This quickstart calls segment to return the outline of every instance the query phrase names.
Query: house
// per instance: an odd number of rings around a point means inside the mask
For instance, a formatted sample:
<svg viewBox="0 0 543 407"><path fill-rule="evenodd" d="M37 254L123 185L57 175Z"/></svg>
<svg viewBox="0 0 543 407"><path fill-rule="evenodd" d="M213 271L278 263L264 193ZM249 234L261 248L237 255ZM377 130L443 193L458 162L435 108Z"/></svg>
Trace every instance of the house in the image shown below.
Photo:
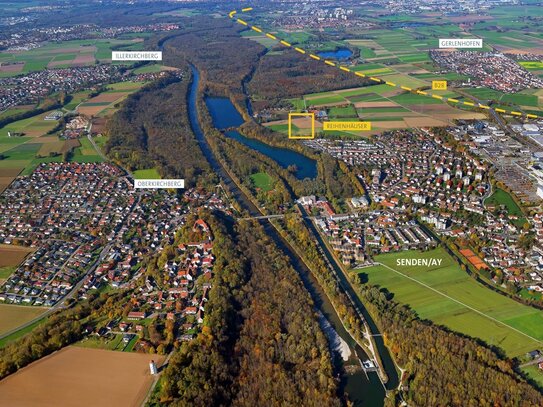
<svg viewBox="0 0 543 407"><path fill-rule="evenodd" d="M140 312L132 311L128 313L127 318L129 320L140 320L145 318L146 317L146 313L144 312Z"/></svg>

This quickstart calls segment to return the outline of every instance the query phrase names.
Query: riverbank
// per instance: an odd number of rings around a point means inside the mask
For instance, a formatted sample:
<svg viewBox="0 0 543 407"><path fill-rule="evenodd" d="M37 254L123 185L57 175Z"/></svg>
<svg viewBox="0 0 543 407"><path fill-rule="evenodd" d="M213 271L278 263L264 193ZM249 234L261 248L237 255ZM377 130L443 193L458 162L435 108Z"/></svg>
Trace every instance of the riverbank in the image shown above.
<svg viewBox="0 0 543 407"><path fill-rule="evenodd" d="M205 103L198 103L199 92L201 88L198 71L193 67L193 81L189 96L189 114L193 131L206 156L210 162L214 170L219 174L234 196L239 198L242 207L252 216L258 216L263 213L259 208L258 204L253 201L248 191L242 191L241 183L236 178L217 158L213 152L206 137L199 125L199 114L198 107L205 108ZM306 288L310 293L315 303L316 309L320 310L339 335L348 343L352 344L354 339L345 329L334 308L307 266L303 261L280 235L270 222L263 220L262 223L266 231L278 246L290 258L291 263L298 272ZM352 375L345 375L345 383L344 387L349 393L349 398L357 405L382 406L384 402L385 391L376 373L367 375L360 371Z"/></svg>

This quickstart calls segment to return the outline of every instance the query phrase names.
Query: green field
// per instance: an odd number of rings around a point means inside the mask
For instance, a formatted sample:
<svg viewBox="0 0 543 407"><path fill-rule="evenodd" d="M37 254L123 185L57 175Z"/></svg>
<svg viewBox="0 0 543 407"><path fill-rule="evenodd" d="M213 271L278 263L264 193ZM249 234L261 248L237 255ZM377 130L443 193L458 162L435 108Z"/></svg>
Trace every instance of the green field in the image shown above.
<svg viewBox="0 0 543 407"><path fill-rule="evenodd" d="M153 73L160 72L162 69L162 65L154 64L148 64L143 66L142 66L133 70L133 73L137 74L148 73Z"/></svg>
<svg viewBox="0 0 543 407"><path fill-rule="evenodd" d="M525 68L529 70L543 70L543 62L537 61L520 61L519 64Z"/></svg>
<svg viewBox="0 0 543 407"><path fill-rule="evenodd" d="M161 177L156 168L151 168L153 169L142 169L133 171L133 175L135 179L160 179Z"/></svg>
<svg viewBox="0 0 543 407"><path fill-rule="evenodd" d="M408 305L416 311L420 317L448 327L453 330L473 337L477 337L492 345L502 348L511 357L520 356L533 349L540 349L543 344L543 312L516 302L481 285L466 274L442 248L426 252L410 251L377 256L376 261L383 264L356 270L371 284L385 288L392 293L395 301ZM442 259L441 266L431 267L402 266L395 264L398 258L431 258Z"/></svg>
<svg viewBox="0 0 543 407"><path fill-rule="evenodd" d="M485 205L495 205L498 207L504 205L506 208L509 215L513 215L519 217L519 219L513 222L519 227L523 227L522 226L526 221L523 213L521 209L518 205L513 199L510 194L505 191L501 189L497 188L490 197L485 200Z"/></svg>
<svg viewBox="0 0 543 407"><path fill-rule="evenodd" d="M7 266L3 267L0 267L0 280L4 280L8 279L11 274L17 269L17 266Z"/></svg>
<svg viewBox="0 0 543 407"><path fill-rule="evenodd" d="M88 348L110 350L121 350L124 348L124 344L122 340L123 335L118 334L110 338L101 338L94 336L90 336L85 338L79 342L74 345L76 346Z"/></svg>
<svg viewBox="0 0 543 407"><path fill-rule="evenodd" d="M259 172L259 173L252 174L250 177L255 187L267 192L273 189L273 180L267 173L263 172Z"/></svg>
<svg viewBox="0 0 543 407"><path fill-rule="evenodd" d="M532 366L527 366L520 369L524 372L542 388L543 388L543 373L541 369L536 365L530 365Z"/></svg>

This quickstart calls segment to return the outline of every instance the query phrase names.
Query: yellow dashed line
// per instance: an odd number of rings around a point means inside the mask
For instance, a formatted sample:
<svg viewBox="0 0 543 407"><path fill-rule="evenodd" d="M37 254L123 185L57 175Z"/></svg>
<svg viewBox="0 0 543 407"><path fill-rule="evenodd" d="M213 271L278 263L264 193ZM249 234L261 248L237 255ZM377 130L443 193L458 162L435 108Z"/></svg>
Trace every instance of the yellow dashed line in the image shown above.
<svg viewBox="0 0 543 407"><path fill-rule="evenodd" d="M434 94L419 90L414 90L410 87L397 85L396 83L391 82L375 77L369 77L369 79L376 82L383 83L389 86L403 89L403 90L434 98L439 100L471 106L475 106L482 109L490 110L491 106L480 104L476 104L466 101L459 101L458 99L450 98L445 98L439 95ZM278 38L270 33L264 33L267 37L273 40L278 41L283 45L287 47L292 47L292 44ZM248 26L253 30L262 34L263 30L255 26L249 26L248 23L241 19L237 18L236 20L240 25ZM346 72L350 72L360 77L364 78L368 77L364 73L355 71L343 66L338 66L342 70ZM493 110L500 113L510 114L517 116L523 116L523 113L515 111L507 111L503 109L497 108ZM543 116L540 116L532 114L526 114L525 117L533 119L542 119ZM322 60L320 56L310 53L309 52L309 57L320 62ZM296 51L302 54L306 54L308 52L303 49L298 47L293 47ZM237 13L237 10L232 10L228 15L232 20ZM323 62L330 66L337 66L334 62L327 60L323 60ZM243 8L241 11L245 13L254 9L250 7L248 8Z"/></svg>

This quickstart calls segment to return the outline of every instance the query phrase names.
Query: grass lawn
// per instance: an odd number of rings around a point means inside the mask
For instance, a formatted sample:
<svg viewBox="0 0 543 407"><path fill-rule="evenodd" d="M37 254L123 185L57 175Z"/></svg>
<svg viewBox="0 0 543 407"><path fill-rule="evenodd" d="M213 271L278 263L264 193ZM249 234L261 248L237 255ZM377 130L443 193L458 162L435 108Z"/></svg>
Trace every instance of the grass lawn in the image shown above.
<svg viewBox="0 0 543 407"><path fill-rule="evenodd" d="M112 337L104 338L100 338L96 336L89 336L78 342L74 345L81 347L97 349L112 350L122 349L124 345L122 342L123 335L117 334Z"/></svg>
<svg viewBox="0 0 543 407"><path fill-rule="evenodd" d="M273 186L273 180L267 173L261 172L258 173L252 174L250 177L253 183L256 188L259 188L266 192L272 190Z"/></svg>
<svg viewBox="0 0 543 407"><path fill-rule="evenodd" d="M453 330L473 337L477 337L492 345L502 348L511 357L520 356L533 349L540 349L543 344L543 312L516 302L481 285L466 274L442 248L426 252L408 251L377 256L375 260L383 264L355 271L364 274L369 283L388 289L394 296L394 300L408 305L416 311L420 317L448 327ZM403 266L395 264L398 258L431 258L442 259L441 266L429 267Z"/></svg>
<svg viewBox="0 0 543 407"><path fill-rule="evenodd" d="M155 167L150 169L145 169L135 170L133 173L134 178L137 179L161 179L160 175Z"/></svg>
<svg viewBox="0 0 543 407"><path fill-rule="evenodd" d="M139 336L135 335L124 348L123 351L124 352L131 352L139 339Z"/></svg>
<svg viewBox="0 0 543 407"><path fill-rule="evenodd" d="M539 385L539 387L543 388L543 371L536 365L533 365L525 367L520 369L524 372Z"/></svg>
<svg viewBox="0 0 543 407"><path fill-rule="evenodd" d="M520 218L514 222L514 224L520 228L526 221L526 220L522 211L515 201L513 199L510 194L505 191L501 189L497 188L490 197L485 200L485 205L494 205L498 206L503 205L506 207L507 211L510 215L518 216Z"/></svg>
<svg viewBox="0 0 543 407"><path fill-rule="evenodd" d="M0 281L8 279L11 274L16 270L17 266L6 266L4 267L0 267Z"/></svg>

